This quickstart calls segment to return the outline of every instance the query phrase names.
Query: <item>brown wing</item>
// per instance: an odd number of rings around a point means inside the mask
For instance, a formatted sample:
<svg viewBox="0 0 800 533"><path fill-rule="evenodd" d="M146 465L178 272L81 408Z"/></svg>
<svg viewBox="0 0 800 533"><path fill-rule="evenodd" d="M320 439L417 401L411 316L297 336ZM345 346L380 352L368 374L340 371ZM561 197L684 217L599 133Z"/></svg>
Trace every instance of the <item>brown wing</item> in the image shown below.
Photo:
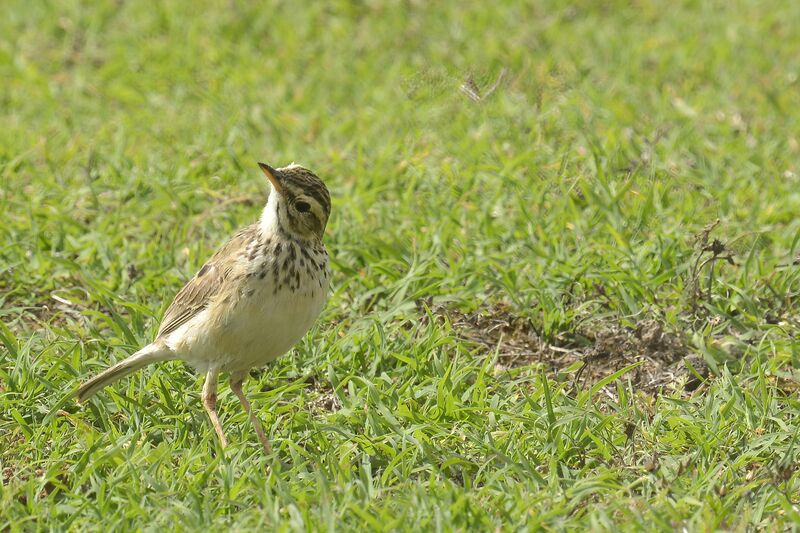
<svg viewBox="0 0 800 533"><path fill-rule="evenodd" d="M258 233L258 225L251 225L241 230L221 248L211 258L181 290L167 310L158 331L157 338L167 336L207 307L212 298L218 293L231 272L237 260L237 256Z"/></svg>

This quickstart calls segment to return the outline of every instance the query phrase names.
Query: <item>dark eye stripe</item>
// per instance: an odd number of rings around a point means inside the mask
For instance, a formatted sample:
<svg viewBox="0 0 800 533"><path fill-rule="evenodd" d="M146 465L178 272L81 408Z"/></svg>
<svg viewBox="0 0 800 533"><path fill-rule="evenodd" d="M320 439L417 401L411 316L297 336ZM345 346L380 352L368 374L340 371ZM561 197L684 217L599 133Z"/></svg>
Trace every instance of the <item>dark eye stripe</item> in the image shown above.
<svg viewBox="0 0 800 533"><path fill-rule="evenodd" d="M306 169L295 168L281 169L283 178L285 181L284 188L292 190L290 196L295 196L301 194L305 194L311 197L318 203L325 213L326 217L330 214L331 206L330 196L326 186L318 177Z"/></svg>
<svg viewBox="0 0 800 533"><path fill-rule="evenodd" d="M330 213L330 208L331 208L329 196L328 196L327 192L315 187L309 187L305 192L314 198L323 209L326 214Z"/></svg>

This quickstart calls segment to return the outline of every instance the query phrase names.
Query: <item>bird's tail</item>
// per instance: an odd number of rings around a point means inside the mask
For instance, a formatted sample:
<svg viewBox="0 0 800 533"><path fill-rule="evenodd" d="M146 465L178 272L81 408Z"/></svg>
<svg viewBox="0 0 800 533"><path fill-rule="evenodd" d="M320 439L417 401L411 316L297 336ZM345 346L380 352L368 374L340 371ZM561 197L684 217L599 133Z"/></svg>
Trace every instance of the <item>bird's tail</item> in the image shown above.
<svg viewBox="0 0 800 533"><path fill-rule="evenodd" d="M83 402L108 385L154 362L164 361L175 359L175 353L162 343L151 343L135 353L82 384L75 394L78 404Z"/></svg>

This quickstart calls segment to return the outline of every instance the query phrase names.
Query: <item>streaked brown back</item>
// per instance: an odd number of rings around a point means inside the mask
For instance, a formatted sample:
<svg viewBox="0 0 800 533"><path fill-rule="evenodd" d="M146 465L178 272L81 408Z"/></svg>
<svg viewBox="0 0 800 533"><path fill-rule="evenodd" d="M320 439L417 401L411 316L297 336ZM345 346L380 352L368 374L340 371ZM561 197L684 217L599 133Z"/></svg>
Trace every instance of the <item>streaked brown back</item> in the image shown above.
<svg viewBox="0 0 800 533"><path fill-rule="evenodd" d="M208 306L213 297L217 294L236 263L237 258L250 242L258 236L259 228L257 224L253 224L239 231L203 265L196 275L186 283L167 310L158 331L157 338L165 337L190 320Z"/></svg>

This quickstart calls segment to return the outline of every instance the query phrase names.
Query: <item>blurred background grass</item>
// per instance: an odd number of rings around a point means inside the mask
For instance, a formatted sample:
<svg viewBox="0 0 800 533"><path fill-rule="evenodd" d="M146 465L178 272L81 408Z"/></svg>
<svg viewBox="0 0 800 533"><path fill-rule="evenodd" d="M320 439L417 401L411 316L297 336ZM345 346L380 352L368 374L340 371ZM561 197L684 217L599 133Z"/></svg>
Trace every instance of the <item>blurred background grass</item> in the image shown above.
<svg viewBox="0 0 800 533"><path fill-rule="evenodd" d="M0 320L2 324L0 451L4 528L132 526L159 510L158 524L308 527L427 528L521 526L603 528L617 519L650 527L724 527L797 517L794 474L782 475L793 461L797 405L773 380L793 383L796 274L791 267L798 241L799 7L787 2L507 2L496 6L447 2L11 2L0 19ZM258 379L262 413L291 469L266 477L256 445L243 430L231 457L219 456L197 402L198 385L181 365L168 365L122 384L91 407L41 423L55 400L87 373L149 341L168 302L184 281L235 228L256 219L266 190L254 161L280 166L295 160L319 172L332 190L335 206L327 237L335 272L332 300L312 336ZM591 324L631 327L651 318L678 332L712 363L736 363L698 396L650 402L620 388L608 405L544 380L535 361L509 374L493 370L492 354L461 339L447 321L423 321L420 300L467 312L505 303L548 343L571 346ZM718 218L714 234L736 254L736 264L711 271L711 292L698 301L691 293L695 234ZM222 418L238 431L247 421L231 408ZM668 457L655 475L640 465L653 456ZM632 446L625 429L633 424L641 438ZM719 487L746 486L731 495ZM469 99L463 84L482 97Z"/></svg>

